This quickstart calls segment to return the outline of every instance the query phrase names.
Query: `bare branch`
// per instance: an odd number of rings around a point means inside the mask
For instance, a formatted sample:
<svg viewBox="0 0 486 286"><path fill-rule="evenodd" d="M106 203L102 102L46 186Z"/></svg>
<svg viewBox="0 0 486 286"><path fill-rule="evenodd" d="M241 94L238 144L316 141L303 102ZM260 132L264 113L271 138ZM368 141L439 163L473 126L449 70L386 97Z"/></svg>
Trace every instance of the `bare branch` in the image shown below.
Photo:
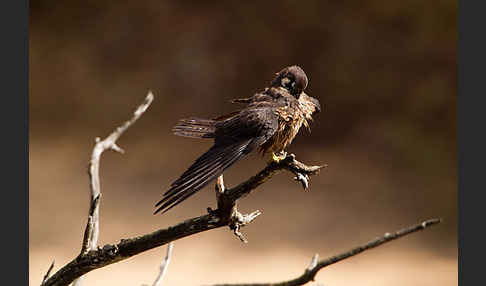
<svg viewBox="0 0 486 286"><path fill-rule="evenodd" d="M311 281L313 281L319 270L325 267L351 257L370 249L377 247L383 244L407 235L424 229L426 228L440 223L442 219L435 218L408 227L397 231L394 234L386 233L381 237L379 237L363 245L361 245L342 253L317 262L317 255L314 256L310 265L306 269L302 275L294 279L282 282L274 283L260 283L238 284L218 284L213 286L294 286L303 285Z"/></svg>
<svg viewBox="0 0 486 286"><path fill-rule="evenodd" d="M229 227L240 241L244 243L248 242L247 240L241 232L240 228L247 225L252 222L255 218L261 214L261 213L258 209L250 214L241 214L237 209L237 205L236 201L228 200L225 198L227 189L224 184L224 180L223 175L220 175L217 180L215 187L216 195L218 206L219 213L221 218L225 218L228 222Z"/></svg>
<svg viewBox="0 0 486 286"><path fill-rule="evenodd" d="M43 286L46 280L48 279L53 268L55 263L55 260L53 260L53 261L48 269L48 270L45 275L42 281L41 286Z"/></svg>
<svg viewBox="0 0 486 286"><path fill-rule="evenodd" d="M322 168L326 168L328 165L318 166L308 166L296 160L294 154L287 155L283 160L277 162L273 161L266 166L266 167L256 175L244 182L231 189L228 189L225 191L224 200L236 202L238 199L246 196L252 191L272 177L275 174L282 170L286 170L294 174L299 174L302 176L307 176L308 179L310 175L315 175L319 173Z"/></svg>
<svg viewBox="0 0 486 286"><path fill-rule="evenodd" d="M119 262L146 251L169 243L169 242L205 231L228 225L215 214L208 214L190 219L166 229L162 229L149 234L133 238L123 239L117 244L108 244L96 250L91 250L85 255L81 255L77 257L60 269L46 281L45 286L61 285L67 286L75 279L95 269L98 269L114 263Z"/></svg>
<svg viewBox="0 0 486 286"><path fill-rule="evenodd" d="M166 255L160 266L160 269L159 273L152 286L159 286L167 270L168 265L169 265L174 243L172 242L171 241L168 245Z"/></svg>
<svg viewBox="0 0 486 286"><path fill-rule="evenodd" d="M305 189L308 185L309 176L318 174L321 169L328 166L308 166L296 160L294 154L290 154L278 162L272 161L261 171L256 175L244 182L231 189L227 189L224 185L223 176L219 177L216 184L216 193L218 205L218 213L221 219L228 222L229 227L242 242L247 243L246 239L241 232L240 228L247 225L253 221L258 216L262 214L258 209L250 214L243 215L237 211L237 201L246 196L252 191L272 177L275 174L282 170L286 170L293 173L297 176L306 178L305 182L301 182ZM211 212L213 210L207 209Z"/></svg>
<svg viewBox="0 0 486 286"><path fill-rule="evenodd" d="M268 164L265 168L256 175L244 182L231 189L227 189L218 197L218 210L212 210L208 208L209 214L189 219L183 222L168 228L159 230L152 233L137 237L128 239L122 239L118 244L108 244L103 247L88 251L85 255L80 255L59 270L46 281L46 286L66 286L77 278L93 270L124 260L148 250L164 245L172 241L202 232L225 226L233 226L236 220L242 226L247 224L254 220L262 212L256 211L241 218L236 211L236 200L247 195L254 189L282 170L288 170L292 172L299 172L310 175L317 174L321 166L308 166L296 160L294 155L289 155L286 159L282 160L278 163L273 162Z"/></svg>
<svg viewBox="0 0 486 286"><path fill-rule="evenodd" d="M80 255L86 255L91 250L95 250L97 246L99 234L99 208L101 195L99 173L99 165L101 154L107 150L112 150L120 153L124 153L123 149L116 145L117 140L146 110L153 100L153 95L150 90L144 101L136 110L131 118L111 133L108 137L101 141L98 136L95 140L96 143L92 153L88 168L88 172L90 180L91 200L89 212L88 216L88 220L84 234L81 251ZM82 276L74 281L73 286L81 286L82 282Z"/></svg>

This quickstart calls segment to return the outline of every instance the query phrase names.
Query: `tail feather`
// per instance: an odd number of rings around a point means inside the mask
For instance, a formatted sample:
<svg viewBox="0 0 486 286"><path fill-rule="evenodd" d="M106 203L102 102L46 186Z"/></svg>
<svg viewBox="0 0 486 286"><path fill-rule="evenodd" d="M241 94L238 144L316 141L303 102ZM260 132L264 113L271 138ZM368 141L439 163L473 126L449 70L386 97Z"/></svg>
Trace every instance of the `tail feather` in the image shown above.
<svg viewBox="0 0 486 286"><path fill-rule="evenodd" d="M252 149L248 147L251 145L252 139L245 140L222 146L216 144L200 157L175 181L171 185L170 189L164 193L163 198L156 205L157 209L154 214L160 212L164 213L194 194L219 176L228 168L245 155Z"/></svg>
<svg viewBox="0 0 486 286"><path fill-rule="evenodd" d="M176 126L174 126L172 130L175 135L186 137L195 138L214 138L214 133L216 130L215 123L217 122L214 120L197 118L193 117L186 119L181 119Z"/></svg>

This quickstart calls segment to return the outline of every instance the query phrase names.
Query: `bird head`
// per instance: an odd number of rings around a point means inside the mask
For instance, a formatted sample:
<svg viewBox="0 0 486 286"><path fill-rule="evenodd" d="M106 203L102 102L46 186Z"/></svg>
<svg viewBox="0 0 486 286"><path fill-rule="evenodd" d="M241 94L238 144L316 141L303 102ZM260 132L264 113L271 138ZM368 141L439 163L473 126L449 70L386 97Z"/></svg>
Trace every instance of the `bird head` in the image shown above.
<svg viewBox="0 0 486 286"><path fill-rule="evenodd" d="M283 69L277 73L275 79L270 83L274 87L281 87L287 89L292 95L298 99L307 86L308 82L307 76L303 70L298 66L293 66L287 67Z"/></svg>

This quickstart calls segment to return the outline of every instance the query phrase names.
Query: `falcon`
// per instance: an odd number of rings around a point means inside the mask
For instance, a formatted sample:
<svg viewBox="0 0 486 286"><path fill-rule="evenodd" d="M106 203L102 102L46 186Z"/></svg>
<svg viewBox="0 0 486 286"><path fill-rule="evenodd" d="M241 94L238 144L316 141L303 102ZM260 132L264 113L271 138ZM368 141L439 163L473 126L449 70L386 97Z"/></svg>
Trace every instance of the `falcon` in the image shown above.
<svg viewBox="0 0 486 286"><path fill-rule="evenodd" d="M298 66L290 66L279 71L266 89L248 98L231 100L235 103L246 104L245 108L213 119L205 119L193 117L180 120L172 130L175 135L193 138L211 138L215 140L213 146L196 160L179 178L172 183L169 189L163 194L163 198L154 206L159 208L153 214L160 212L164 213L190 197L210 183L236 162L255 149L262 154L271 153L272 159L277 162L286 156L285 150L297 134L302 125L309 129L309 124L314 113L320 112L320 104L318 100L304 93L308 83L308 79L304 71Z"/></svg>

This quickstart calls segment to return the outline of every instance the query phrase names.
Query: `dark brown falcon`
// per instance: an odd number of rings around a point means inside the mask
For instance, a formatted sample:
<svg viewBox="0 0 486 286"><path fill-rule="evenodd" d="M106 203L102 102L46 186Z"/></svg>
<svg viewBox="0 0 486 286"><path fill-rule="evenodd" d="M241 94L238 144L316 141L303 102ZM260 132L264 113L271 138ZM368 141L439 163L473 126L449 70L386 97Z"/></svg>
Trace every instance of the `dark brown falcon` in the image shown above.
<svg viewBox="0 0 486 286"><path fill-rule="evenodd" d="M177 180L172 183L170 188L156 205L157 209L155 213L167 211L191 196L222 174L229 167L256 148L263 154L271 152L274 160L280 160L278 154L285 154L285 149L292 141L303 124L308 128L313 114L320 111L320 105L318 100L303 93L308 83L307 76L299 66L291 66L281 70L271 82L271 86L249 98L232 100L233 102L247 104L245 108L235 112L212 119L189 118L180 120L173 130L176 135L195 138L214 138L214 144L210 149L196 160Z"/></svg>

